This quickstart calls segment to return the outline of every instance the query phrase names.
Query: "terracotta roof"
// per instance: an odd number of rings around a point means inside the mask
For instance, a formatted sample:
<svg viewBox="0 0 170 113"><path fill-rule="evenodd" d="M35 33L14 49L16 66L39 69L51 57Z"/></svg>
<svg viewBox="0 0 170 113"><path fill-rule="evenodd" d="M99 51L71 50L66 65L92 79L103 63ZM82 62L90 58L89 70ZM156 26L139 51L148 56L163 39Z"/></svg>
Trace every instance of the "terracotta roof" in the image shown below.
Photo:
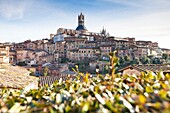
<svg viewBox="0 0 170 113"><path fill-rule="evenodd" d="M3 45L3 47L8 46L12 46L12 44L8 43L0 43L1 48Z"/></svg>
<svg viewBox="0 0 170 113"><path fill-rule="evenodd" d="M66 70L64 71L60 73L62 74L71 75L77 74L75 73L77 72Z"/></svg>
<svg viewBox="0 0 170 113"><path fill-rule="evenodd" d="M156 72L162 71L165 72L170 72L170 66L168 65L163 65L159 64L161 65L152 64L149 64L145 65L131 65L119 70L119 72L121 72L126 69L130 68L135 69L142 72L142 71L145 72L149 71Z"/></svg>
<svg viewBox="0 0 170 113"><path fill-rule="evenodd" d="M147 41L139 40L135 42L142 42L147 43L151 43L153 41Z"/></svg>
<svg viewBox="0 0 170 113"><path fill-rule="evenodd" d="M120 42L129 42L126 40L115 40L113 41Z"/></svg>
<svg viewBox="0 0 170 113"><path fill-rule="evenodd" d="M21 89L25 87L31 83L37 80L38 82L38 78L31 76L29 76L29 74L30 72L26 69L22 67L16 66L4 65L0 65L0 87L2 87Z"/></svg>

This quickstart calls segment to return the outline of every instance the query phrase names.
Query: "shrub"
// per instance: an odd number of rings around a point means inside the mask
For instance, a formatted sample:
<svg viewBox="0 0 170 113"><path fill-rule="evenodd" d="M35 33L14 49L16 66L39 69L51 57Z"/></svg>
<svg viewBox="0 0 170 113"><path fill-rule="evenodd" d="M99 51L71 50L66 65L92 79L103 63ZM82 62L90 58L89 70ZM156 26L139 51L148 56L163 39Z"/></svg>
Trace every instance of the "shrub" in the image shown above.
<svg viewBox="0 0 170 113"><path fill-rule="evenodd" d="M160 72L156 75L151 72L146 74L142 72L141 76L133 75L123 75L123 76L114 73L116 62L117 64L118 58L114 57L114 53L110 53L111 61L111 66L110 74L107 74L104 76L97 74L97 76L91 77L89 73L84 74L78 71L78 65L74 71L78 74L74 77L67 76L66 82L61 79L57 81L52 85L39 88L40 89L30 90L29 92L23 93L20 91L8 91L5 89L2 90L0 94L1 98L0 100L1 106L0 105L1 110L0 112L19 112L23 111L28 112L52 112L50 113L59 112L73 113L80 112L84 113L87 112L97 112L101 113L101 112L105 113L118 112L161 112L168 113L170 106L170 75L164 75Z"/></svg>
<svg viewBox="0 0 170 113"><path fill-rule="evenodd" d="M43 69L43 76L48 76L49 74L49 70L47 66L46 65Z"/></svg>

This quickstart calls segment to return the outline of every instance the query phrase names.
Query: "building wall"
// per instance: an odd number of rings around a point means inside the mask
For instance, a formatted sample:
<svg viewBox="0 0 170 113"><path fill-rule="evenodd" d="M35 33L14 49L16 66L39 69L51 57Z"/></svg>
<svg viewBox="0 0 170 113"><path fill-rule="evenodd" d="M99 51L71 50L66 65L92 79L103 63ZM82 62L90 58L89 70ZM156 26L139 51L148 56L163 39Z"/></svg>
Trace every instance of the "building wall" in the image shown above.
<svg viewBox="0 0 170 113"><path fill-rule="evenodd" d="M16 51L10 51L9 54L9 60L10 64L16 64L17 59L16 58Z"/></svg>
<svg viewBox="0 0 170 113"><path fill-rule="evenodd" d="M98 55L100 55L100 50L97 48L79 48L78 50L74 51L69 51L68 54L67 53L69 59L75 61L90 60L95 59L99 57Z"/></svg>
<svg viewBox="0 0 170 113"><path fill-rule="evenodd" d="M54 55L46 55L44 56L40 56L39 58L39 62L40 64L46 62L53 62L54 60Z"/></svg>
<svg viewBox="0 0 170 113"><path fill-rule="evenodd" d="M9 46L4 45L0 45L0 63L9 63Z"/></svg>
<svg viewBox="0 0 170 113"><path fill-rule="evenodd" d="M37 44L33 42L28 42L30 43L24 43L26 44L26 48L29 49L36 50L37 48Z"/></svg>
<svg viewBox="0 0 170 113"><path fill-rule="evenodd" d="M35 56L34 51L28 50L17 50L16 53L17 62L22 61L33 59L35 58Z"/></svg>
<svg viewBox="0 0 170 113"><path fill-rule="evenodd" d="M54 47L56 52L60 53L59 54L59 57L66 57L66 53L67 49L66 51L66 45L65 41L61 41L63 42L57 42L55 43L55 47Z"/></svg>
<svg viewBox="0 0 170 113"><path fill-rule="evenodd" d="M44 51L38 51L40 52L35 52L35 59L38 61L41 59L38 57L43 56L48 54L48 53Z"/></svg>
<svg viewBox="0 0 170 113"><path fill-rule="evenodd" d="M111 51L112 53L112 46L101 46L100 48L102 57L104 55L108 55Z"/></svg>

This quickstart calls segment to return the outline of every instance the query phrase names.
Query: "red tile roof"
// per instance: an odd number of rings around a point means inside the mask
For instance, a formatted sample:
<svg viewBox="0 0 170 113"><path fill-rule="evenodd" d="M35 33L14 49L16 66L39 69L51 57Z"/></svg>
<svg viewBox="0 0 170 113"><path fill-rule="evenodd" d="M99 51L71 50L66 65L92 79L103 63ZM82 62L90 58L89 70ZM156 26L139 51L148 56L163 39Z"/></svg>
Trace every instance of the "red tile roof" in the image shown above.
<svg viewBox="0 0 170 113"><path fill-rule="evenodd" d="M166 73L166 72L170 72L170 66L169 65L165 65L161 64L163 65L159 64L161 65L155 64L148 64L146 65L131 65L119 70L119 72L121 72L125 70L130 68L135 69L142 72L142 71L145 72L149 71L156 72L162 71Z"/></svg>

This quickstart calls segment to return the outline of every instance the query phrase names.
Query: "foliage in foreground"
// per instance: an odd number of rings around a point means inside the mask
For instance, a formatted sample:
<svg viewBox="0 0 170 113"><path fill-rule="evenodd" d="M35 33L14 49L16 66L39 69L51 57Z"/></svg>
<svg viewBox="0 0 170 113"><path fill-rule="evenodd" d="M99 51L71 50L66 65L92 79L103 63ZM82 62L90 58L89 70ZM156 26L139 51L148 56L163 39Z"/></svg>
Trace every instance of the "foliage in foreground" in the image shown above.
<svg viewBox="0 0 170 113"><path fill-rule="evenodd" d="M0 112L49 112L53 113L58 112L74 113L81 112L96 112L101 113L101 112L105 113L118 112L133 112L131 113L138 112L161 112L168 113L170 108L170 75L163 75L161 72L156 75L151 72L147 73L142 73L141 76L131 75L127 75L121 76L118 74L114 74L114 67L118 59L114 57L114 54L110 54L111 58L111 70L110 74L103 76L99 74L95 77L91 77L88 73L84 74L79 72L78 67L74 70L78 73L75 79L73 81L72 77L68 76L66 81L59 80L49 87L48 86L40 88L36 90L32 90L24 94L22 91L11 91L3 89L0 94L1 98L0 99Z"/></svg>

